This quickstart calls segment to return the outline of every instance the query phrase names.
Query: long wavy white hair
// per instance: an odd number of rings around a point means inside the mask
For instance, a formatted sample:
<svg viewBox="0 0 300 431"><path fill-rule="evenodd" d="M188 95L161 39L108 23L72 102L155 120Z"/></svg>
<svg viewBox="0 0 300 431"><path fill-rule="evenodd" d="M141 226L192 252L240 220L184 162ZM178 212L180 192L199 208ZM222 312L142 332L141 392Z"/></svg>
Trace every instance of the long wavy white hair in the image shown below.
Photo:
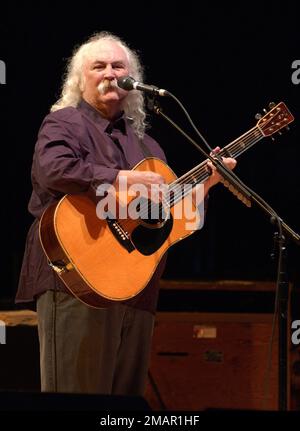
<svg viewBox="0 0 300 431"><path fill-rule="evenodd" d="M55 111L70 106L76 107L81 99L84 84L83 69L84 64L89 55L91 50L96 44L100 44L104 40L112 41L119 45L125 52L127 56L129 64L129 73L136 81L143 81L143 69L137 53L133 50L119 37L111 33L103 31L95 34L91 37L83 44L75 49L71 58L69 59L63 81L61 95L55 104L53 104L50 110ZM141 92L132 90L124 99L122 107L126 116L132 119L132 126L136 135L141 138L144 136L146 125L146 115L144 103L144 98Z"/></svg>

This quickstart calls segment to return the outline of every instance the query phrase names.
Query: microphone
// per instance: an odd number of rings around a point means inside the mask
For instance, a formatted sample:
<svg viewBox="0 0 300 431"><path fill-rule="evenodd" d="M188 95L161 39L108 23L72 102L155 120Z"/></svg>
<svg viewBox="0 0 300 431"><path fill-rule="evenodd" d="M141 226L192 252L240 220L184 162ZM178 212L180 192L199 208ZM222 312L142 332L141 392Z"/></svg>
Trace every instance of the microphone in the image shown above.
<svg viewBox="0 0 300 431"><path fill-rule="evenodd" d="M117 83L119 87L127 91L136 90L138 90L150 93L154 95L163 96L169 96L168 90L160 89L158 87L141 83L137 81L133 78L129 76L125 76L117 79Z"/></svg>

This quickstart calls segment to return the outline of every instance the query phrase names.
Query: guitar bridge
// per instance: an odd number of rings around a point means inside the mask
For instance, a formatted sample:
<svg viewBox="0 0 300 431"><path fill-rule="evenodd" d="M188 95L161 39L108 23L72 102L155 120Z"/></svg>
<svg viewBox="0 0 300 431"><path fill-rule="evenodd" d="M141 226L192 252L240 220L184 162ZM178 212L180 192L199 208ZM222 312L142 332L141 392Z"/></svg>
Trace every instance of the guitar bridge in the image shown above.
<svg viewBox="0 0 300 431"><path fill-rule="evenodd" d="M106 220L111 232L118 241L129 253L133 251L135 248L130 239L128 232L126 232L116 220L109 218L106 219Z"/></svg>

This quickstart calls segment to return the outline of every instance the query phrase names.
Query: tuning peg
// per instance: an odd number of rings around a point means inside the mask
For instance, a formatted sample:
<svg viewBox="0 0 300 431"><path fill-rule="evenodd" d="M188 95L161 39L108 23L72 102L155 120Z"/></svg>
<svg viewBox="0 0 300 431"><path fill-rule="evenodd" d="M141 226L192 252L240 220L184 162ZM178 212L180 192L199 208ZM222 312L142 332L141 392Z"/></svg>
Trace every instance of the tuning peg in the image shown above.
<svg viewBox="0 0 300 431"><path fill-rule="evenodd" d="M280 131L277 132L279 133L277 134L282 135L282 132Z"/></svg>
<svg viewBox="0 0 300 431"><path fill-rule="evenodd" d="M288 131L291 129L289 128L291 127L287 126L284 128Z"/></svg>
<svg viewBox="0 0 300 431"><path fill-rule="evenodd" d="M264 107L263 110L265 113L269 113L268 112Z"/></svg>
<svg viewBox="0 0 300 431"><path fill-rule="evenodd" d="M272 109L277 105L273 102L270 102L268 106L269 106L270 109Z"/></svg>
<svg viewBox="0 0 300 431"><path fill-rule="evenodd" d="M262 118L262 114L258 113L255 115L255 119L258 120Z"/></svg>
<svg viewBox="0 0 300 431"><path fill-rule="evenodd" d="M271 136L272 141L274 142L275 140L274 136Z"/></svg>

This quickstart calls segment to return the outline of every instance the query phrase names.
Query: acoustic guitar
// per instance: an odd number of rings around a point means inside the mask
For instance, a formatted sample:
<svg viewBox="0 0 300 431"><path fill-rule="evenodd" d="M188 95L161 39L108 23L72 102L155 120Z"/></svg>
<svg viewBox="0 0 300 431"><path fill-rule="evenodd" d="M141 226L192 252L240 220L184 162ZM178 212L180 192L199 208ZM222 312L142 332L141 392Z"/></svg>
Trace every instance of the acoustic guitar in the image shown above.
<svg viewBox="0 0 300 431"><path fill-rule="evenodd" d="M178 179L167 164L157 158L149 157L133 168L137 171L153 171L162 175L168 185L169 197L168 202L158 200L158 217L153 219L143 216L131 218L118 217L119 212L113 217L100 218L95 203L86 194L66 195L56 203L48 207L44 212L40 221L39 230L41 244L50 265L73 295L89 306L100 308L110 305L112 301L122 301L132 298L144 289L151 278L163 256L169 247L193 233L189 226L192 221L185 217L184 211L177 211L188 204L194 211L196 225L199 221L199 213L192 200L190 188L184 189L183 184L192 184L193 187L204 182L210 174L206 160L199 164ZM219 151L222 156L236 158L264 137L271 136L295 120L285 104L281 102L275 106L259 120L254 127ZM115 193L119 206L130 205L134 198L125 194ZM138 202L141 215L141 208L150 206L148 200ZM182 217L176 216L180 212Z"/></svg>

